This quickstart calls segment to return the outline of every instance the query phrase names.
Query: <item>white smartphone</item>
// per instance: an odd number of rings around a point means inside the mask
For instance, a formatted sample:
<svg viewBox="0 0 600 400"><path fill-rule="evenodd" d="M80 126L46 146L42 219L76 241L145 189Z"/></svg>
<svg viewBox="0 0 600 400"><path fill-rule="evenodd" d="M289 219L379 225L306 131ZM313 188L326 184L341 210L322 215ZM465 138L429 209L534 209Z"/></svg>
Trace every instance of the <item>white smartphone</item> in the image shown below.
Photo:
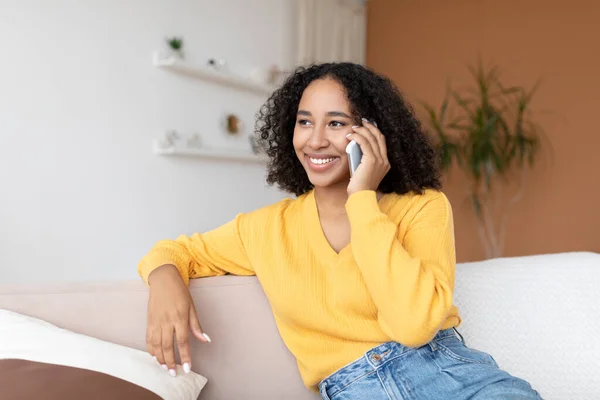
<svg viewBox="0 0 600 400"><path fill-rule="evenodd" d="M349 164L350 174L351 178L359 165L363 154L361 148L355 140L353 140L346 146L346 152L348 156ZM376 122L373 121L372 123L376 128L377 126Z"/></svg>
<svg viewBox="0 0 600 400"><path fill-rule="evenodd" d="M347 153L350 172L350 176L352 177L357 168L360 163L363 154L360 147L356 141L352 139L346 148L346 153Z"/></svg>

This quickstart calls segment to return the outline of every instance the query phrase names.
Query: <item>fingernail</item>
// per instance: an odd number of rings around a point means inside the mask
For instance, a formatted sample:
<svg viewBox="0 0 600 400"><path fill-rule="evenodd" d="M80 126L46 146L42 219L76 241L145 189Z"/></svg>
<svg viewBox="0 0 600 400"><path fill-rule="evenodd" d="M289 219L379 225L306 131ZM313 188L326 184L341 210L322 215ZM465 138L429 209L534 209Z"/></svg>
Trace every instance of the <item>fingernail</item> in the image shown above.
<svg viewBox="0 0 600 400"><path fill-rule="evenodd" d="M211 340L209 336L207 335L209 334L203 333L203 337L209 342L211 342Z"/></svg>
<svg viewBox="0 0 600 400"><path fill-rule="evenodd" d="M355 129L359 127L358 125L354 125L356 126L352 126L352 129Z"/></svg>
<svg viewBox="0 0 600 400"><path fill-rule="evenodd" d="M345 137L350 138L354 135L350 133L350 134L345 135L347 136Z"/></svg>
<svg viewBox="0 0 600 400"><path fill-rule="evenodd" d="M166 370L168 370L168 368L166 364L164 364L160 366L162 367L162 368Z"/></svg>
<svg viewBox="0 0 600 400"><path fill-rule="evenodd" d="M189 374L191 370L189 363L184 363L183 365L183 369L186 374Z"/></svg>
<svg viewBox="0 0 600 400"><path fill-rule="evenodd" d="M169 369L169 374L173 377L175 377L177 375L175 370L173 369Z"/></svg>
<svg viewBox="0 0 600 400"><path fill-rule="evenodd" d="M365 118L361 118L362 121L368 123L369 123L369 120Z"/></svg>

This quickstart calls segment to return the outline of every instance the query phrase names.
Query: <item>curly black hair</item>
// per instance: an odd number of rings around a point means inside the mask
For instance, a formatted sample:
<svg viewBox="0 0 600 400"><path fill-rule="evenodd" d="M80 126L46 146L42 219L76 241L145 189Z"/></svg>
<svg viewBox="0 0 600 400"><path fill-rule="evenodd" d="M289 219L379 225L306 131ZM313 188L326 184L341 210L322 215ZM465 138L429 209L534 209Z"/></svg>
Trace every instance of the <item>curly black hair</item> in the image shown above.
<svg viewBox="0 0 600 400"><path fill-rule="evenodd" d="M271 185L275 184L284 190L299 196L313 188L301 163L295 154L293 143L293 134L296 121L299 102L306 87L316 79L332 78L344 87L354 117L357 123L362 117L377 122L379 130L385 135L391 168L380 184L378 190L384 193L393 193L404 194L410 192L422 193L426 188L440 189L441 185L437 154L411 108L395 85L387 78L361 65L343 62L345 63L327 63L298 68L270 97L258 112L255 131L258 145L265 150L269 159L267 181Z"/></svg>

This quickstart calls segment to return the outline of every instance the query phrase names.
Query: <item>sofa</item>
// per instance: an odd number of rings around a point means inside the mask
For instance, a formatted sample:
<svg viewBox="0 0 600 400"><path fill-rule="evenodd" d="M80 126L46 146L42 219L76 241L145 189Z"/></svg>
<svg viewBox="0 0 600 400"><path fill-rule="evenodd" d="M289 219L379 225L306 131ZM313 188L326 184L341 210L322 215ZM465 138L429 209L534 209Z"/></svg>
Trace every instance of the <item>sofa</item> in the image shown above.
<svg viewBox="0 0 600 400"><path fill-rule="evenodd" d="M455 300L463 319L460 331L469 346L491 353L502 368L529 381L545 399L600 399L600 302L598 291L600 284L600 254L583 252L508 258L458 264L456 273ZM304 389L293 357L287 350L278 334L268 303L255 277L225 276L193 280L189 285L204 329L212 338L211 344L193 343L193 369L208 378L208 383L200 395L201 400L271 399L302 400L318 399L319 395ZM139 280L129 282L106 282L17 286L0 286L0 307L45 320L69 330L139 349L145 349L146 307L149 289Z"/></svg>

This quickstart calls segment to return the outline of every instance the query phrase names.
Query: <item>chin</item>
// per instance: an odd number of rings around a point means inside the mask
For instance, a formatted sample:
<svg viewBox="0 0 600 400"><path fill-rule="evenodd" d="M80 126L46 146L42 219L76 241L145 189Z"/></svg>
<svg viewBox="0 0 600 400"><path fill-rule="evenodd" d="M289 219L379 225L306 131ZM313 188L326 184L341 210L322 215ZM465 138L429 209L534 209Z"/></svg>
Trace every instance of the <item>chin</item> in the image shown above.
<svg viewBox="0 0 600 400"><path fill-rule="evenodd" d="M308 175L309 180L314 187L330 188L340 186L348 186L350 178L349 175L335 175L315 174L309 172Z"/></svg>

